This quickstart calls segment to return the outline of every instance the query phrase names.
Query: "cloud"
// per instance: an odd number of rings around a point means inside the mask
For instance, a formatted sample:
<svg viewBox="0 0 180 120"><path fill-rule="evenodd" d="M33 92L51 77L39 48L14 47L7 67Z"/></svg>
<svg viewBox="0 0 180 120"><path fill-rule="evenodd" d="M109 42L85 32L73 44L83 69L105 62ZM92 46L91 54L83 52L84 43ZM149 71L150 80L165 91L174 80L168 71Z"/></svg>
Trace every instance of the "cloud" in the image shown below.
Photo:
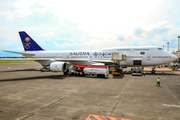
<svg viewBox="0 0 180 120"><path fill-rule="evenodd" d="M4 49L23 49L19 36L16 32L21 30L25 31L45 49L57 49L60 47L65 50L70 49L97 49L107 47L115 47L139 45L147 45L145 46L154 45L161 46L166 44L167 41L170 42L170 47L176 48L175 40L179 34L180 29L179 18L179 13L180 9L178 5L179 5L180 1L176 0L172 1L154 0L149 1L139 0L134 1L130 0L125 1L115 0L110 1L98 0L99 1L91 0L87 1L81 0L66 0L68 1L60 0L54 0L53 2L49 0L32 0L30 1L18 0L16 1L0 1L0 37L1 35L0 47ZM14 43L17 46L13 47ZM52 43L51 47L48 45Z"/></svg>
<svg viewBox="0 0 180 120"><path fill-rule="evenodd" d="M70 42L74 42L74 40L73 39L69 39Z"/></svg>
<svg viewBox="0 0 180 120"><path fill-rule="evenodd" d="M18 37L19 36L14 35L17 33L12 33L12 30L9 28L7 28L0 26L0 32L1 30L0 34L1 38L0 45L0 49L4 49L9 50L7 49L18 47L13 45L17 44L21 42L17 40L19 40ZM10 46L14 46L15 47L10 47Z"/></svg>
<svg viewBox="0 0 180 120"><path fill-rule="evenodd" d="M62 48L67 47L76 46L80 45L76 42L66 43L64 43L61 45L57 43L54 41L53 44L57 46Z"/></svg>
<svg viewBox="0 0 180 120"><path fill-rule="evenodd" d="M10 20L14 19L14 17L13 13L9 12L11 11L8 11L0 13L0 16L4 16L6 19Z"/></svg>
<svg viewBox="0 0 180 120"><path fill-rule="evenodd" d="M46 36L52 36L56 35L52 32L49 32L42 35Z"/></svg>
<svg viewBox="0 0 180 120"><path fill-rule="evenodd" d="M31 9L32 6L36 4L37 4L37 0L26 1L22 0L19 0L15 3L14 4L15 9L16 7L15 14L22 17L29 15L33 13L33 9Z"/></svg>
<svg viewBox="0 0 180 120"><path fill-rule="evenodd" d="M161 22L153 23L152 23L146 26L145 25L141 25L124 30L125 31L130 31L128 32L115 32L114 34L104 35L97 35L95 36L91 34L84 35L81 41L81 45L83 49L87 48L92 49L96 48L96 49L100 48L111 47L133 46L135 45L142 46L160 46L160 47L164 44L166 44L167 43L163 40L165 39L171 43L172 46L174 43L174 38L177 38L178 35L180 30L180 27L177 27L167 21L159 21Z"/></svg>
<svg viewBox="0 0 180 120"><path fill-rule="evenodd" d="M156 18L153 13L159 14L159 12L155 10L164 2L162 1L157 1L153 0L149 1L140 0L134 1L118 1L120 0L107 1L101 0L97 1L91 0L92 1L76 0L77 1L69 0L66 1L62 0L54 0L53 2L49 0L32 0L30 1L18 0L14 5L16 9L15 13L20 16L25 16L33 14L34 12L38 12L39 13L44 14L48 11L49 11L57 18L59 18L62 23L64 19L70 20L76 23L78 23L78 28L82 29L89 32L112 31L118 30L128 26L131 26L135 24L139 24L141 23L143 24L148 22L152 19L147 19L153 17L155 20ZM143 15L146 18L145 21L141 19ZM63 23L67 26L69 24ZM131 2L131 4L128 3Z"/></svg>
<svg viewBox="0 0 180 120"><path fill-rule="evenodd" d="M136 34L134 35L140 36L143 32L144 31L140 28L137 28L134 33Z"/></svg>

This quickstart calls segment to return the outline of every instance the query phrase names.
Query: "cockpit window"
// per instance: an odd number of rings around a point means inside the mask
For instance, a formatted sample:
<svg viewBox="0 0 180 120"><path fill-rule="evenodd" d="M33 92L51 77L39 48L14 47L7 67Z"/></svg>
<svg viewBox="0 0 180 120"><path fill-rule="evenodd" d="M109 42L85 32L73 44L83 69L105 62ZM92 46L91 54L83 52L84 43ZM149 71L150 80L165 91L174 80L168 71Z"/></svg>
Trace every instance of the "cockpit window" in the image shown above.
<svg viewBox="0 0 180 120"><path fill-rule="evenodd" d="M158 48L158 50L164 50L162 48Z"/></svg>

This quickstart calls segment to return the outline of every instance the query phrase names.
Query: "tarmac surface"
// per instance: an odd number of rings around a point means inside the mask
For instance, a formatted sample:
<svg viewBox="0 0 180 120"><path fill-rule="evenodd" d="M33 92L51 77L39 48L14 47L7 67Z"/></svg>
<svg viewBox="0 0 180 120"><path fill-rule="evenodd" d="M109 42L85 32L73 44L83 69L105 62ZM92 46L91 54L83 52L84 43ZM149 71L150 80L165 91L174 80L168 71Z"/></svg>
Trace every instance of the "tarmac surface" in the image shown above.
<svg viewBox="0 0 180 120"><path fill-rule="evenodd" d="M111 117L138 120L180 120L180 75L173 72L156 72L156 74L152 74L148 70L145 76L132 76L125 68L125 73L120 76L114 76L110 75L107 79L88 76L82 77L75 76L65 77L62 72L40 72L41 65L37 63L15 63L13 64L0 64L0 120L97 120L96 115L102 115L101 120L114 120L110 118ZM157 77L160 77L161 83L161 87L156 87L156 83ZM102 116L109 116L109 117L103 118Z"/></svg>

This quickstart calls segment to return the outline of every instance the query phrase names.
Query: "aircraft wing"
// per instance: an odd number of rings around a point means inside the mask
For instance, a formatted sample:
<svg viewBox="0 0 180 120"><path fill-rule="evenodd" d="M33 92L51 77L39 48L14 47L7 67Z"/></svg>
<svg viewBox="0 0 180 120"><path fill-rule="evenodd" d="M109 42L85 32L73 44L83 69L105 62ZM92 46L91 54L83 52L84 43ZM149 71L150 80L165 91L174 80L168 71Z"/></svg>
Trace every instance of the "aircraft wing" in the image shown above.
<svg viewBox="0 0 180 120"><path fill-rule="evenodd" d="M72 64L70 63L81 64L88 62L91 63L103 63L107 65L113 64L113 61L107 60L94 60L80 59L71 59L73 58L69 59L55 58L33 58L33 60L38 62L47 61L51 59L56 60L54 61L66 62Z"/></svg>
<svg viewBox="0 0 180 120"><path fill-rule="evenodd" d="M99 63L103 63L107 65L112 64L113 64L113 61L107 60L90 60L76 59L55 59L57 58L53 59L57 61L68 62L72 63L81 62L90 62Z"/></svg>

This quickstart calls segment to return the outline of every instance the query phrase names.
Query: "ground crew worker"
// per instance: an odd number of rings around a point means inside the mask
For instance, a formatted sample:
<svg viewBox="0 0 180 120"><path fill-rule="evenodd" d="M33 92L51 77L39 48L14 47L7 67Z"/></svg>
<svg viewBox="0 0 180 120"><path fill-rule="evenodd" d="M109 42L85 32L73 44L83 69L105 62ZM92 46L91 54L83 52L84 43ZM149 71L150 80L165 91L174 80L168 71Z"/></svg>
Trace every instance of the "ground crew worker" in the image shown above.
<svg viewBox="0 0 180 120"><path fill-rule="evenodd" d="M144 75L145 77L145 73L146 73L144 70Z"/></svg>
<svg viewBox="0 0 180 120"><path fill-rule="evenodd" d="M158 76L157 81L157 85L155 86L158 86L158 84L160 88L160 78Z"/></svg>

